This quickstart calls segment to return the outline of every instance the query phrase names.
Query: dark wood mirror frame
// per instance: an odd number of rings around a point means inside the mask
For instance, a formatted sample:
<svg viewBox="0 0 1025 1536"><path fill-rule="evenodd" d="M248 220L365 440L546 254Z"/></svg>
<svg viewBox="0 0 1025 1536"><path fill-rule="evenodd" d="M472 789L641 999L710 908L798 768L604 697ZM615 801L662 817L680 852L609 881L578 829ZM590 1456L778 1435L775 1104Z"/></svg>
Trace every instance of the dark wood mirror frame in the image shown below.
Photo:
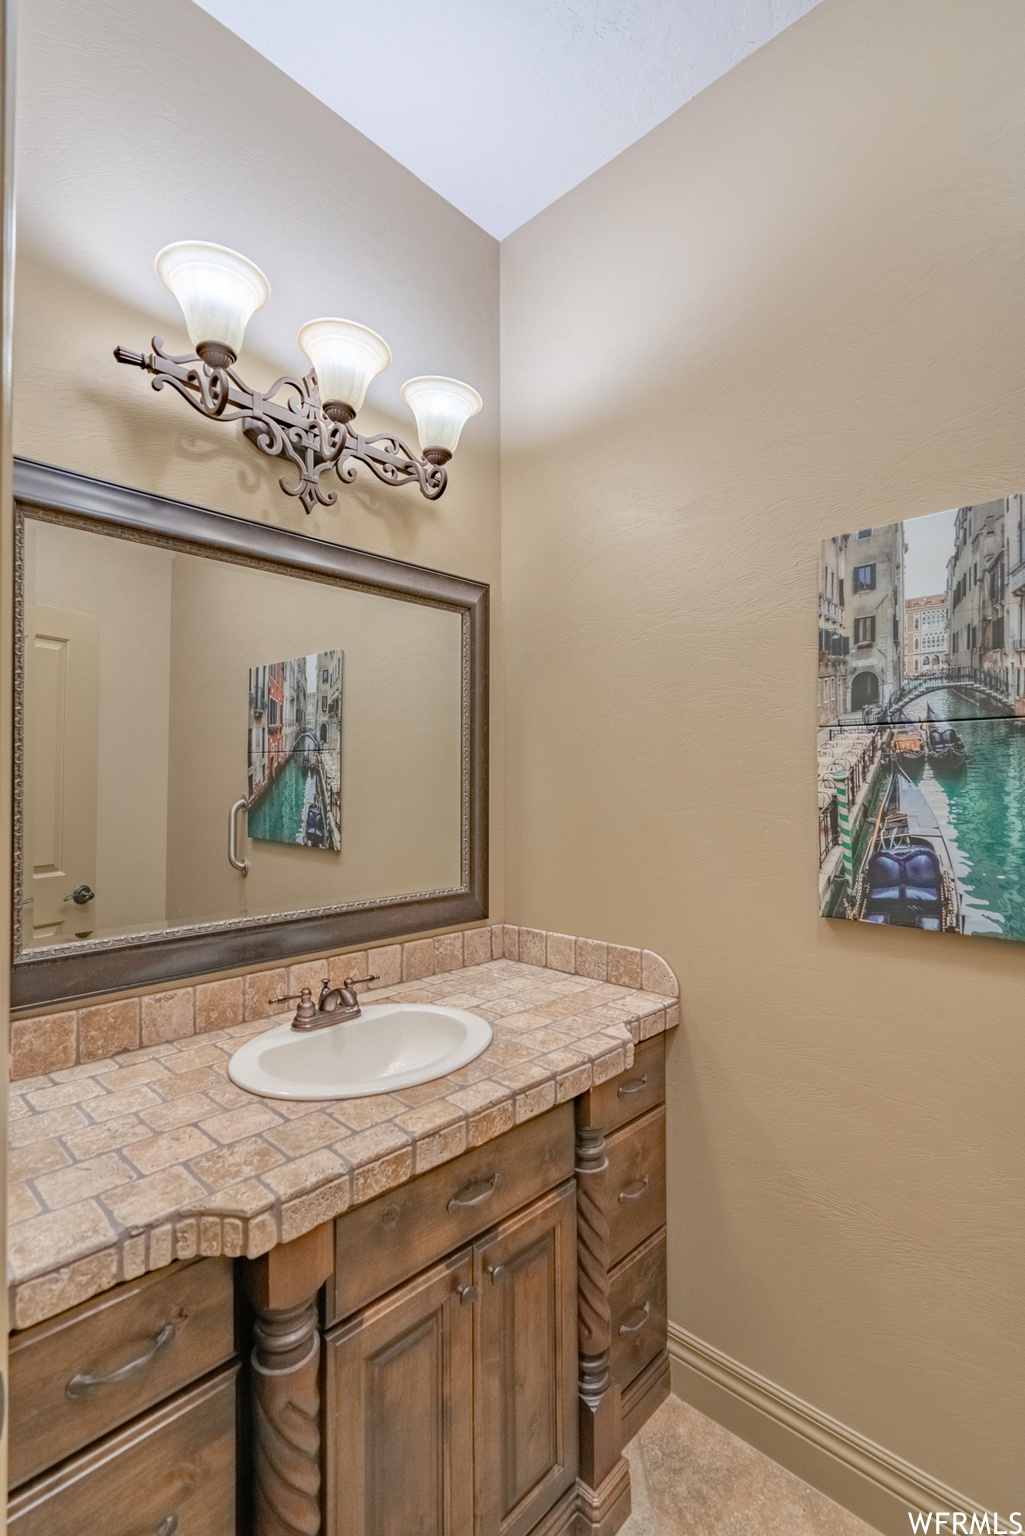
<svg viewBox="0 0 1025 1536"><path fill-rule="evenodd" d="M368 943L378 943L420 932L479 920L488 916L488 585L99 480L29 460L14 459L16 606L14 776L14 957L12 973L12 1008L26 1009ZM81 941L40 950L18 950L18 918L21 884L23 659L23 533L25 516L118 535L198 555L271 569L307 580L348 586L460 612L463 626L462 881L459 889L316 910L210 923L129 937Z"/></svg>

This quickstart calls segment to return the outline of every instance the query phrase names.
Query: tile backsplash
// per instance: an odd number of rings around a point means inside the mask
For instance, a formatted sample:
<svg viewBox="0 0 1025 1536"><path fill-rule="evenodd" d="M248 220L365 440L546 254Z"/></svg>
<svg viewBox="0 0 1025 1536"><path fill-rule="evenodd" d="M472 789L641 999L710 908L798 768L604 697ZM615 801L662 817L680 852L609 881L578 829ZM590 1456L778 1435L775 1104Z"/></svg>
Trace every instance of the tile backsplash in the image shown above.
<svg viewBox="0 0 1025 1536"><path fill-rule="evenodd" d="M503 958L676 998L679 984L667 964L653 952L526 927L489 925L357 951L350 951L279 967L16 1020L11 1025L11 1079L20 1080L111 1057L144 1046L162 1044L286 1012L290 1005L273 1001L309 985L316 996L325 975L335 987L351 976L375 975L370 991Z"/></svg>

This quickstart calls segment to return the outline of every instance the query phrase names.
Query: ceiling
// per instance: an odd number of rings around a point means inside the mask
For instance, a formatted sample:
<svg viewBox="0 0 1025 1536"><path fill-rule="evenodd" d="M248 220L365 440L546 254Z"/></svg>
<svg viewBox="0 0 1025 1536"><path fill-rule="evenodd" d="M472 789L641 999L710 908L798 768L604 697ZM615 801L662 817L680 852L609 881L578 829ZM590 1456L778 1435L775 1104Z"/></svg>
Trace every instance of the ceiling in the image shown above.
<svg viewBox="0 0 1025 1536"><path fill-rule="evenodd" d="M197 0L202 7L492 235L503 238L656 126L708 85L815 6L819 0L432 0L376 0L370 7L351 0L306 0L295 10L280 0ZM308 147L315 175L316 146Z"/></svg>

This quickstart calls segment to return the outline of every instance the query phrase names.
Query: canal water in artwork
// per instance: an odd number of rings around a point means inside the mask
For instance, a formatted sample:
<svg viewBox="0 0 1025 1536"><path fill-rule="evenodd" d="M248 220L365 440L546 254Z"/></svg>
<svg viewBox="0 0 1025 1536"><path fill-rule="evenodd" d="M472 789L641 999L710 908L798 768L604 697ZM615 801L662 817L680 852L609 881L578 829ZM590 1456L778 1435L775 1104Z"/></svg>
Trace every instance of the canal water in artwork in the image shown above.
<svg viewBox="0 0 1025 1536"><path fill-rule="evenodd" d="M929 765L925 766L918 784L944 832L953 857L954 871L961 890L964 932L1025 940L1025 720L983 714L986 706L975 699L981 717L974 719L957 718L956 726L968 752L962 774L937 776ZM955 712L945 690L927 696L933 713L942 719ZM908 707L911 717L924 718L925 700Z"/></svg>
<svg viewBox="0 0 1025 1536"><path fill-rule="evenodd" d="M301 752L291 754L283 769L259 802L249 810L248 833L251 838L309 845L306 831L310 807L319 802L317 776L313 771L305 772Z"/></svg>

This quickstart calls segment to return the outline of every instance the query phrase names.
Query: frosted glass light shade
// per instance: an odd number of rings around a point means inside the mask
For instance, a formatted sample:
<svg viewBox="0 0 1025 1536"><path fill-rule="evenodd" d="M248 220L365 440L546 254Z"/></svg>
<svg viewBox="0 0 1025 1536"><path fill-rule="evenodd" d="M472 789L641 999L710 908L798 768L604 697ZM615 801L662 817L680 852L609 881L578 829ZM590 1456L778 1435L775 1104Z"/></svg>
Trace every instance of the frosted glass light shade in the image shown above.
<svg viewBox="0 0 1025 1536"><path fill-rule="evenodd" d="M298 331L298 344L315 369L322 404L337 403L347 405L354 414L362 407L370 381L391 363L391 352L384 340L369 328L351 321L333 318L322 318L307 322Z"/></svg>
<svg viewBox="0 0 1025 1536"><path fill-rule="evenodd" d="M422 451L439 450L451 456L457 447L462 429L468 419L483 407L482 397L470 386L457 380L441 376L421 376L408 380L402 387L400 394L415 416Z"/></svg>
<svg viewBox="0 0 1025 1536"><path fill-rule="evenodd" d="M227 248L206 242L182 241L165 246L155 258L155 270L181 306L191 341L198 351L204 343L217 344L237 356L240 351L246 326L253 313L264 306L270 297L270 286L263 272L244 256Z"/></svg>

